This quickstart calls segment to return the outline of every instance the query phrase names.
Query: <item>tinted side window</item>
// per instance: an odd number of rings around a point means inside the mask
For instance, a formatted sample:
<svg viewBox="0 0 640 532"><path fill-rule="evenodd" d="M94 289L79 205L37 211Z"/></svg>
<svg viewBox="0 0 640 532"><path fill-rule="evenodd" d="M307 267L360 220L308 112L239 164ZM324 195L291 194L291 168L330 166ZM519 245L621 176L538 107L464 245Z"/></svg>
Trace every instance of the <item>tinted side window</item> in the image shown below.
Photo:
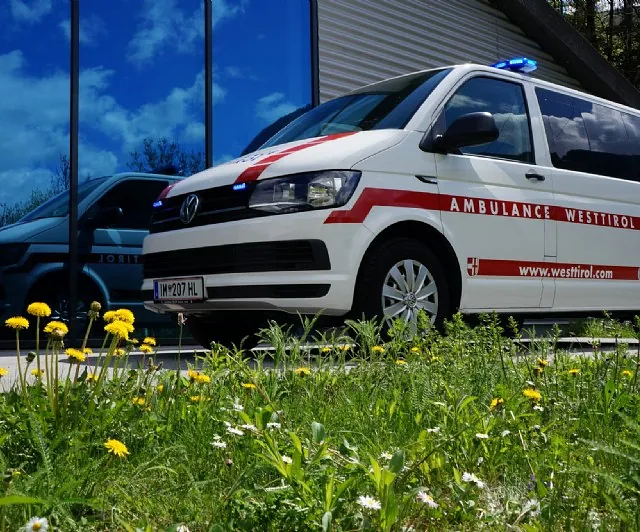
<svg viewBox="0 0 640 532"><path fill-rule="evenodd" d="M536 91L542 114L553 165L558 168L628 179L632 177L633 158L631 154L628 136L623 122L622 115L619 111L570 96L537 87Z"/></svg>
<svg viewBox="0 0 640 532"><path fill-rule="evenodd" d="M447 103L436 127L439 132L443 132L455 119L464 114L476 112L489 112L493 115L499 130L499 137L496 141L478 146L465 147L460 150L465 154L495 157L523 162L533 162L533 155L528 115L523 88L520 84L490 78L478 77L465 82L462 86Z"/></svg>
<svg viewBox="0 0 640 532"><path fill-rule="evenodd" d="M100 209L118 207L123 210L123 216L118 223L110 227L117 229L132 229L145 230L149 229L153 209L152 204L168 183L166 180L127 180L116 185L112 188L97 202Z"/></svg>
<svg viewBox="0 0 640 532"><path fill-rule="evenodd" d="M632 115L623 112L623 119L629 139L629 151L632 155L634 160L632 175L632 180L640 181L640 117Z"/></svg>

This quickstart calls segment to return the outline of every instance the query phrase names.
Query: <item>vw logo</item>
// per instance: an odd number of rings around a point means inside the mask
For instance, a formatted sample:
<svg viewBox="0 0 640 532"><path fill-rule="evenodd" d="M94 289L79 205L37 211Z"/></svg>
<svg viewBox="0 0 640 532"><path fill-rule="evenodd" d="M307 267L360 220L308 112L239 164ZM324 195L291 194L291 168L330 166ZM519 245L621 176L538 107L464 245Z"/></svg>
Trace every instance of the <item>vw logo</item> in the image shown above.
<svg viewBox="0 0 640 532"><path fill-rule="evenodd" d="M184 201L181 207L180 212L180 218L184 225L191 223L196 215L199 207L200 202L199 197L195 194L190 194Z"/></svg>

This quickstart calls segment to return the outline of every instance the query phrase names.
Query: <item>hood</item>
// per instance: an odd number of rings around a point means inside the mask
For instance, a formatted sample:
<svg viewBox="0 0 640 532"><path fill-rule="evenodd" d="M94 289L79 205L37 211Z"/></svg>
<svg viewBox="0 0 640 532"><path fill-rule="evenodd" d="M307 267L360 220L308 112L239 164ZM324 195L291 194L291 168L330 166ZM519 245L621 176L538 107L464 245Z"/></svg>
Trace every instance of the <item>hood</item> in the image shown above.
<svg viewBox="0 0 640 532"><path fill-rule="evenodd" d="M9 225L0 228L0 244L13 243L22 243L29 242L38 235L63 224L66 218L56 217L50 217L24 222L19 222Z"/></svg>
<svg viewBox="0 0 640 532"><path fill-rule="evenodd" d="M180 181L166 191L166 198L210 188L304 172L337 169L345 170L351 168L362 160L391 147L398 143L407 136L407 131L390 129L343 133L306 139L263 149L205 170Z"/></svg>

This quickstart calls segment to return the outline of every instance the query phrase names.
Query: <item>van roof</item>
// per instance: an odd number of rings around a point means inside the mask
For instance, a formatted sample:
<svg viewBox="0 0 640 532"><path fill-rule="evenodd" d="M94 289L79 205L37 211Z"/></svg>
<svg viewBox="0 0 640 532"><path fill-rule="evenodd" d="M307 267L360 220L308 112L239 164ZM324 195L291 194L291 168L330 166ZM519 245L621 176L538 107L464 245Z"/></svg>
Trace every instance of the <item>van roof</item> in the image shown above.
<svg viewBox="0 0 640 532"><path fill-rule="evenodd" d="M484 71L494 74L498 74L503 77L526 82L580 98L587 99L593 102L616 108L640 116L640 110L629 106L599 97L589 93L537 78L530 75L496 68L486 65L471 62L469 63L446 65L433 68L415 71L382 80L366 85L360 87L349 93L350 94L374 89L381 84L393 80L400 79L422 73L437 70L448 69L454 69L459 72L462 71Z"/></svg>

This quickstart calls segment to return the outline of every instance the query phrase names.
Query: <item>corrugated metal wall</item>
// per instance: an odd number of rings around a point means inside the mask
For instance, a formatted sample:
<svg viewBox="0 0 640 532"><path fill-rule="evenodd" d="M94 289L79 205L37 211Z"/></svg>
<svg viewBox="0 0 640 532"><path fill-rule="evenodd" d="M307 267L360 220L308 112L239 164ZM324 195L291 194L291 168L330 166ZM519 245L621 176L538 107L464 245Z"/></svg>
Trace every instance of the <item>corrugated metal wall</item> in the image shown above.
<svg viewBox="0 0 640 532"><path fill-rule="evenodd" d="M318 20L320 89L320 103L362 85L409 72L449 64L472 62L490 64L507 57L526 56L539 60L539 69L533 74L542 79L573 87L580 87L577 81L569 76L564 68L554 63L552 57L542 51L537 43L529 38L500 11L490 6L487 0L318 0Z"/></svg>

